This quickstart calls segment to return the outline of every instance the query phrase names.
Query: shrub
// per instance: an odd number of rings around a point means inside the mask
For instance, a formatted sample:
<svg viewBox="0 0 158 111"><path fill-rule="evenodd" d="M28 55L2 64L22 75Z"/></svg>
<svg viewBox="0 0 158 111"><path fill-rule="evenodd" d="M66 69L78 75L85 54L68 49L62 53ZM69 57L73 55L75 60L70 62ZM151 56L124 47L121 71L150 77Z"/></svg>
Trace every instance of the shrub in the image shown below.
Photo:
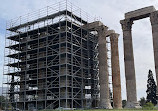
<svg viewBox="0 0 158 111"><path fill-rule="evenodd" d="M143 107L143 109L151 110L155 109L154 105L150 102L146 103Z"/></svg>

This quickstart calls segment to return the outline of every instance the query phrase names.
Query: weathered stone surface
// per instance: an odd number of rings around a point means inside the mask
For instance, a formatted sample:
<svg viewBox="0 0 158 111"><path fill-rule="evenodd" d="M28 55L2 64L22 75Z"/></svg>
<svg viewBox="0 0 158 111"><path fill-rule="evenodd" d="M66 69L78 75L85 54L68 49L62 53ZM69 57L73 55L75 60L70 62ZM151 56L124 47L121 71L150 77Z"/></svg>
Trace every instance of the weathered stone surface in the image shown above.
<svg viewBox="0 0 158 111"><path fill-rule="evenodd" d="M104 26L102 26L98 28L98 44L99 60L99 74L100 90L100 107L103 108L108 109L112 109L110 102L109 89L109 74L108 70L107 55L106 39L105 33L108 31L106 30L108 29L104 28Z"/></svg>
<svg viewBox="0 0 158 111"><path fill-rule="evenodd" d="M107 31L105 36L107 37L116 32L113 30L109 30Z"/></svg>
<svg viewBox="0 0 158 111"><path fill-rule="evenodd" d="M118 40L119 34L113 33L110 34L111 48L111 55L112 71L112 77L113 93L113 107L117 109L121 109L122 108L122 104L121 89L121 85L120 72L119 57L118 44Z"/></svg>
<svg viewBox="0 0 158 111"><path fill-rule="evenodd" d="M131 102L127 101L125 108L136 108L137 109L141 108L138 102Z"/></svg>
<svg viewBox="0 0 158 111"><path fill-rule="evenodd" d="M126 107L129 108L136 108L141 106L134 106L139 104L134 104L137 103L136 85L135 71L134 62L133 47L132 41L132 37L131 30L132 26L131 26L133 22L128 20L123 20L121 23L123 31L123 35L124 49L124 54L125 70L126 85L127 95L127 103Z"/></svg>
<svg viewBox="0 0 158 111"><path fill-rule="evenodd" d="M156 12L152 12L150 16L150 19L151 25L157 25L158 23L158 11L154 11ZM156 32L158 30L153 31Z"/></svg>
<svg viewBox="0 0 158 111"><path fill-rule="evenodd" d="M153 45L154 52L155 66L156 76L157 84L158 86L158 11L152 6L148 6L150 7L147 7L133 11L129 12L125 14L125 20L121 20L120 22L122 26L123 33L124 45L125 67L126 84L127 92L127 103L126 107L129 108L140 108L140 107L137 102L136 95L136 85L135 76L134 61L133 52L132 37L131 30L133 21L136 20L141 19L146 17L150 17L150 19L152 27ZM158 87L157 89L157 96L158 94ZM155 106L158 107L158 104Z"/></svg>
<svg viewBox="0 0 158 111"><path fill-rule="evenodd" d="M155 64L155 70L156 74L157 86L158 86L158 11L156 11L152 13L151 12L150 19L152 27L152 31L153 43L154 56ZM158 97L158 88L157 89L157 92L156 93ZM156 106L157 108L158 106L158 102Z"/></svg>
<svg viewBox="0 0 158 111"><path fill-rule="evenodd" d="M98 33L98 44L99 60L99 75L100 91L100 108L111 109L112 109L111 102L110 104L109 88L109 74L108 70L107 55L106 38L108 30L108 27L103 25L102 23L97 21L97 22L90 23L83 26L82 28L85 28L91 31L97 31Z"/></svg>
<svg viewBox="0 0 158 111"><path fill-rule="evenodd" d="M149 17L152 12L156 11L157 10L153 7L155 6L150 6L148 7L142 8L137 10L126 13L125 14L125 19L129 19L136 20L144 18Z"/></svg>
<svg viewBox="0 0 158 111"><path fill-rule="evenodd" d="M133 21L132 21L129 19L123 19L125 20L121 20L120 22L122 26L122 30L125 31L131 31L132 27Z"/></svg>
<svg viewBox="0 0 158 111"><path fill-rule="evenodd" d="M92 31L99 30L97 29L99 26L103 26L103 23L99 21L94 21L96 22L89 23L85 25L82 26L84 27L81 27ZM107 28L108 28L108 27L107 26Z"/></svg>

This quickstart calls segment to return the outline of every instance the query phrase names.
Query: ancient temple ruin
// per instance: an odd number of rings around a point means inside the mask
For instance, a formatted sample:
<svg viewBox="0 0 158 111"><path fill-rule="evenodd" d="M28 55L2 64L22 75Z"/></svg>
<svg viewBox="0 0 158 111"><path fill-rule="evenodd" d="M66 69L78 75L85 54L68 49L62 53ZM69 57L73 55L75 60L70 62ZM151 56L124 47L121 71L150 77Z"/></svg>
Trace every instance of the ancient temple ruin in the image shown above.
<svg viewBox="0 0 158 111"><path fill-rule="evenodd" d="M156 76L156 80L158 81L158 11L152 6L148 6L150 7L147 7L133 11L129 12L125 14L125 19L120 21L120 22L122 26L123 34L124 49L124 53L125 71L126 82L127 96L127 103L126 107L129 108L140 108L140 107L137 101L136 86L135 68L134 63L133 45L132 44L132 25L134 21L142 19L148 17L150 17L150 20L152 28L153 45L154 53L155 66ZM158 87L157 89L157 96L158 94ZM158 82L157 83L158 86Z"/></svg>

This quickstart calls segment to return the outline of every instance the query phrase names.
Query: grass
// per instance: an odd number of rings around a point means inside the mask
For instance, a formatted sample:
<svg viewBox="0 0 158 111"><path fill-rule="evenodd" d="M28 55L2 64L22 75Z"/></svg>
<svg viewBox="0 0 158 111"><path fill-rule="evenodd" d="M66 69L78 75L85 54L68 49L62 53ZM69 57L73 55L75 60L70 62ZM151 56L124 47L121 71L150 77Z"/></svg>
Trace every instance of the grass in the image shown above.
<svg viewBox="0 0 158 111"><path fill-rule="evenodd" d="M40 111L158 111L158 109L151 110L147 109L109 109L111 110L105 109L91 109L87 110L37 110ZM3 109L2 111L4 111ZM9 111L11 111L10 109ZM1 111L1 108L0 110Z"/></svg>
<svg viewBox="0 0 158 111"><path fill-rule="evenodd" d="M103 109L91 109L89 110L41 110L44 111L158 111L158 109L153 110L149 110L145 109L147 110L139 109L117 109L119 110L113 109L109 110Z"/></svg>

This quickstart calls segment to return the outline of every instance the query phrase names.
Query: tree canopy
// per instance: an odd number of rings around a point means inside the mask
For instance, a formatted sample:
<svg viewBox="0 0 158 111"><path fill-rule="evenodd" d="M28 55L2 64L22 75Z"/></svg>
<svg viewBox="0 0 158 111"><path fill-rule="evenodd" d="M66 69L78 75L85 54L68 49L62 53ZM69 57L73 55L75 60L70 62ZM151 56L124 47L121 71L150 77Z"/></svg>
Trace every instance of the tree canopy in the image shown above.
<svg viewBox="0 0 158 111"><path fill-rule="evenodd" d="M154 79L153 74L151 70L149 70L147 84L147 88L146 92L147 94L147 98L146 98L148 103L149 102L150 102L154 104L155 106L157 104L156 97L156 84Z"/></svg>

